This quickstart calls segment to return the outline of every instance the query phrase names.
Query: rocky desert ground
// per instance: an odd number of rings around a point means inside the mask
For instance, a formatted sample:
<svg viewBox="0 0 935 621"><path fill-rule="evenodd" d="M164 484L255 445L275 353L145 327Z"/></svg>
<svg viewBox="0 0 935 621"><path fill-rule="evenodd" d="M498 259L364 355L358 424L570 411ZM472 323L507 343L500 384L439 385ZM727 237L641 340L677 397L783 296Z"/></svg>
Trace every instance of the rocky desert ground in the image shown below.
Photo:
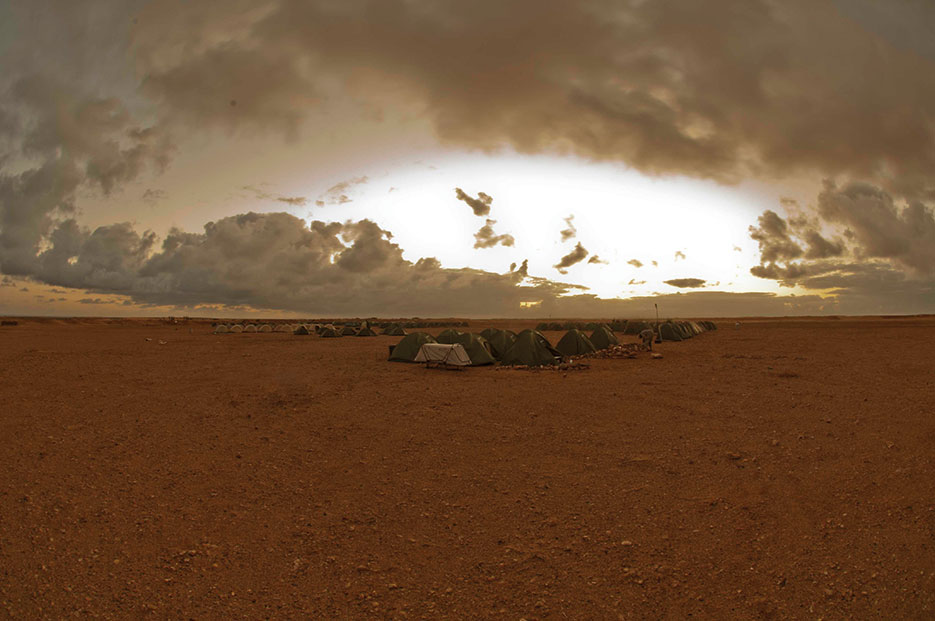
<svg viewBox="0 0 935 621"><path fill-rule="evenodd" d="M566 373L472 368L455 373L385 361L396 337L323 339L280 334L213 335L209 321L169 324L156 320L23 320L0 331L0 616L19 619L109 618L236 619L280 618L709 619L768 618L849 619L933 618L935 608L935 318L923 318L804 319L717 321L721 329L684 342L657 345L663 359L597 359L584 371ZM536 322L471 322L472 332L493 325L518 329Z"/></svg>

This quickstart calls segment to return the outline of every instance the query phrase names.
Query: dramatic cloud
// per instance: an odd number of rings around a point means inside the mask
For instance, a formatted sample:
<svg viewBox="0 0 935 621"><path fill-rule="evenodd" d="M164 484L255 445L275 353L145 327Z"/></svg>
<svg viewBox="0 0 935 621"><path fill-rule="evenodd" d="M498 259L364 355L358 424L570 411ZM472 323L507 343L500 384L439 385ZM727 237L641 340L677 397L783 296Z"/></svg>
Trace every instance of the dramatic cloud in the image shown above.
<svg viewBox="0 0 935 621"><path fill-rule="evenodd" d="M608 264L608 262L604 260L600 259L599 255L594 255L589 258L588 263L589 264L604 264L604 265Z"/></svg>
<svg viewBox="0 0 935 621"><path fill-rule="evenodd" d="M590 158L621 161L650 173L681 173L732 181L749 174L771 176L805 171L864 178L909 192L932 188L930 171L935 167L932 116L935 105L935 77L931 60L904 50L905 35L869 31L830 3L715 0L701 4L672 1L622 3L604 0L581 3L546 3L523 0L466 3L449 0L376 6L367 0L188 3L164 0L147 5L134 32L134 46L146 94L159 103L165 115L196 125L294 127L323 101L342 95L380 109L421 110L444 141L486 149L509 145L522 152L570 151ZM915 3L900 3L904 21L920 41L927 35L925 18L911 19ZM838 0L843 7L858 0Z"/></svg>
<svg viewBox="0 0 935 621"><path fill-rule="evenodd" d="M496 224L496 220L487 219L485 225L474 234L475 240L474 248L490 248L499 244L503 246L513 246L515 242L514 236L507 234L497 235L493 229L493 225Z"/></svg>
<svg viewBox="0 0 935 621"><path fill-rule="evenodd" d="M775 211L767 210L758 219L758 227L750 227L751 238L758 242L761 260L762 263L774 263L778 261L787 261L801 257L805 253L800 245L792 240L787 223Z"/></svg>
<svg viewBox="0 0 935 621"><path fill-rule="evenodd" d="M456 197L471 207L476 216L485 216L489 214L492 202L492 197L483 192L479 192L476 199L467 194L460 188L455 188Z"/></svg>
<svg viewBox="0 0 935 621"><path fill-rule="evenodd" d="M815 218L798 215L787 221L771 210L764 212L759 218L757 227L750 227L750 235L759 245L761 264L759 271L777 269L804 271L817 260L844 257L861 260L874 259L886 260L896 267L916 274L935 275L935 215L930 207L919 201L910 201L900 208L891 196L880 188L860 183L851 183L842 188L828 182L818 198ZM827 240L819 230L824 227L838 230L844 239Z"/></svg>
<svg viewBox="0 0 935 621"><path fill-rule="evenodd" d="M757 227L750 227L751 236L759 245L761 263L750 270L754 276L778 281L782 285L824 291L852 307L859 307L868 312L919 312L935 303L935 218L931 208L919 201L909 201L900 208L890 194L880 188L860 183L852 183L840 188L829 182L819 196L815 210L802 210L795 202L787 201L782 204L794 213L787 221L771 210L760 216ZM825 228L840 236L829 240L821 232Z"/></svg>
<svg viewBox="0 0 935 621"><path fill-rule="evenodd" d="M589 253L579 241L572 251L562 257L560 261L553 266L561 273L566 273L567 268L578 263L587 258Z"/></svg>
<svg viewBox="0 0 935 621"><path fill-rule="evenodd" d="M1 162L0 175L0 270L8 274L18 275L32 272L41 243L50 233L56 221L75 212L75 197L78 190L98 191L109 195L118 185L134 179L146 168L164 169L173 147L157 129L134 124L122 102L111 98L81 97L46 79L30 78L17 80L10 88L6 102L10 107L6 117L19 138L7 156L26 166L16 169Z"/></svg>
<svg viewBox="0 0 935 621"><path fill-rule="evenodd" d="M706 282L705 280L696 278L680 278L674 279L663 281L666 284L678 288L699 288L704 286Z"/></svg>
<svg viewBox="0 0 935 621"><path fill-rule="evenodd" d="M852 183L840 189L829 182L818 198L818 213L826 222L844 227L845 234L855 248L858 257L890 259L899 265L918 273L935 274L935 215L932 208L917 200L910 201L902 208L898 207L892 197L882 189L864 183Z"/></svg>
<svg viewBox="0 0 935 621"><path fill-rule="evenodd" d="M527 261L507 275L468 269L444 269L435 258L424 258L414 263L405 260L389 233L368 220L342 223L314 221L309 227L300 219L285 213L259 214L248 213L208 223L201 234L172 230L157 250L153 233L139 234L126 223L86 230L70 219L59 224L51 236L51 246L38 256L30 278L52 285L127 296L138 303L187 307L210 305L280 309L322 314L376 314L433 315L514 314L522 302L555 298L577 288L539 278L521 284L528 276Z"/></svg>
<svg viewBox="0 0 935 621"><path fill-rule="evenodd" d="M493 292L514 283L521 269L506 275L443 269L430 258L407 264L386 234L363 223L332 223L299 233L278 218L256 219L249 214L216 221L200 235L171 231L159 250L155 235L120 222L90 230L75 220L87 197L113 197L132 186L134 204L149 174L166 168L178 144L219 145L211 140L252 140L268 146L270 132L296 145L312 139L330 150L361 121L383 121L389 131L430 130L446 147L576 155L592 160L620 162L645 173L686 175L731 183L751 178L832 179L814 204L803 208L786 198L779 213L766 211L750 231L762 259L750 272L791 287L814 288L833 301L797 299L790 312L828 308L930 308L935 266L935 181L935 52L930 31L932 9L922 2L717 0L707 2L590 0L582 3L535 2L531 0L404 2L305 0L102 1L92 9L60 0L14 4L2 14L13 36L5 41L0 93L0 272L50 283L86 283L88 290L121 293L139 301L194 303L196 283L216 304L299 304L330 292L317 278L349 288L343 308L368 306L356 286L384 294L367 276L385 268L401 283L415 273L482 283ZM283 295L253 276L238 290L219 255L233 247L286 273L309 258L303 244L325 244L308 294ZM316 200L319 205L348 203L362 177L336 184ZM542 308L581 308L598 303L587 296L545 297ZM480 217L489 217L492 198L483 192L473 197L456 188L456 195ZM512 243L512 236L495 234L490 220L475 236L479 247ZM562 270L589 257L579 243L555 268ZM267 193L266 199L291 206L306 205L306 197ZM746 298L752 308L783 308L774 298ZM568 286L529 279L535 291L568 290ZM141 201L152 206L166 197L148 189ZM562 241L575 238L570 219ZM301 278L280 279L301 290Z"/></svg>
<svg viewBox="0 0 935 621"><path fill-rule="evenodd" d="M573 226L574 215L571 215L564 219L568 227L560 231L561 241L564 242L573 239L577 233L577 229Z"/></svg>
<svg viewBox="0 0 935 621"><path fill-rule="evenodd" d="M628 264L637 268L639 268L643 267L643 263L637 259L632 259L626 262Z"/></svg>
<svg viewBox="0 0 935 621"><path fill-rule="evenodd" d="M686 255L681 251L676 251L674 255L674 260L676 261L681 260L685 260L686 259Z"/></svg>

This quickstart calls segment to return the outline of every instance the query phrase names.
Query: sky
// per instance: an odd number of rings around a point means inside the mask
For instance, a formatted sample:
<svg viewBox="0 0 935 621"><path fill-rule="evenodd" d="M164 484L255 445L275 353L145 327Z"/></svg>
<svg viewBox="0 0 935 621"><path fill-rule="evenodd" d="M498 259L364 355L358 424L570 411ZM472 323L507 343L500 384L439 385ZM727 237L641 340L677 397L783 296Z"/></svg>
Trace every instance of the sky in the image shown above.
<svg viewBox="0 0 935 621"><path fill-rule="evenodd" d="M573 3L543 0L87 0L0 0L0 315L615 317L687 317L935 313L935 6L924 0L591 0Z"/></svg>

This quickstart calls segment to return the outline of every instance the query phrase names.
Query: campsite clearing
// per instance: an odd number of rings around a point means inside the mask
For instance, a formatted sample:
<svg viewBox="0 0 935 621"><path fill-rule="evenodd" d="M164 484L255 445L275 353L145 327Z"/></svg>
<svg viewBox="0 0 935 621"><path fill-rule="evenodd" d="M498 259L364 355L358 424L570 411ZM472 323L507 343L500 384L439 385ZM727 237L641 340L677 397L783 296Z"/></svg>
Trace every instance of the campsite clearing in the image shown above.
<svg viewBox="0 0 935 621"><path fill-rule="evenodd" d="M723 321L719 331L654 346L665 358L590 358L586 373L495 372L495 365L444 374L385 359L399 337L313 339L288 333L215 335L209 322L26 319L0 331L0 438L0 614L18 618L89 616L175 618L687 618L927 618L935 607L935 467L935 318L845 319ZM520 331L535 322L474 322L470 332L493 326ZM564 332L545 333L554 344ZM618 335L625 346L637 337Z"/></svg>

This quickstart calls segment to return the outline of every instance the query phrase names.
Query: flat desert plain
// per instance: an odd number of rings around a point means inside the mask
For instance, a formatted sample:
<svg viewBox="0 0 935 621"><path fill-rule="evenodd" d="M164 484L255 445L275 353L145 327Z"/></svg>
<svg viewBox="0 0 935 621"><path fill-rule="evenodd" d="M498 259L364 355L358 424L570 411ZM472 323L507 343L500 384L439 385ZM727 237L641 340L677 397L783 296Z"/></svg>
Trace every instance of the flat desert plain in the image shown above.
<svg viewBox="0 0 935 621"><path fill-rule="evenodd" d="M834 319L719 321L720 330L680 343L657 345L664 358L594 360L588 370L563 373L475 368L453 372L385 361L396 337L324 339L286 334L213 335L208 322L28 320L0 329L0 615L16 618L500 618L504 619L781 618L933 618L935 604L935 318ZM518 329L531 323L472 322L472 332L492 324Z"/></svg>

